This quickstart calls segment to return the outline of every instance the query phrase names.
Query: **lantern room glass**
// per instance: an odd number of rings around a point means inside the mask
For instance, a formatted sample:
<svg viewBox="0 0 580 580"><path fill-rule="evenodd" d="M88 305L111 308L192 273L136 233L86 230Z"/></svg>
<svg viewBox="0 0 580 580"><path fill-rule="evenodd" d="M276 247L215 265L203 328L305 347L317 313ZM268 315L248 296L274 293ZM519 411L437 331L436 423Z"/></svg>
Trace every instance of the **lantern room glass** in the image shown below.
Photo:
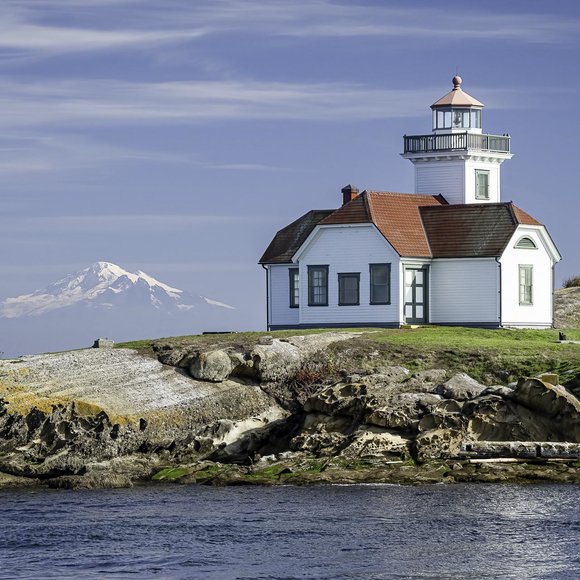
<svg viewBox="0 0 580 580"><path fill-rule="evenodd" d="M448 109L439 109L433 111L433 130L450 129L481 129L481 109L457 108L450 108Z"/></svg>

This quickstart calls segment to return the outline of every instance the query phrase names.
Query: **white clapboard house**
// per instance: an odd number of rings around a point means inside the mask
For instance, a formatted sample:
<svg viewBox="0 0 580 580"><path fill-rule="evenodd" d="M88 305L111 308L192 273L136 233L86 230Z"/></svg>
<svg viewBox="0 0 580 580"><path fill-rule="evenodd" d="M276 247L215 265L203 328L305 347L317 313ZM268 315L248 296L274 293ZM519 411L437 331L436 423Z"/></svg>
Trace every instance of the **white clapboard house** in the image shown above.
<svg viewBox="0 0 580 580"><path fill-rule="evenodd" d="M336 210L311 210L277 233L259 262L266 269L268 329L363 326L396 327L407 324L431 324L488 327L512 327L545 328L553 325L554 266L561 257L545 226L511 202L500 201L500 166L511 157L509 136L482 133L482 104L462 90L460 76L453 79L453 90L432 105L433 131L427 135L405 136L403 156L415 166L415 194L359 190L349 185L342 189L343 205Z"/></svg>

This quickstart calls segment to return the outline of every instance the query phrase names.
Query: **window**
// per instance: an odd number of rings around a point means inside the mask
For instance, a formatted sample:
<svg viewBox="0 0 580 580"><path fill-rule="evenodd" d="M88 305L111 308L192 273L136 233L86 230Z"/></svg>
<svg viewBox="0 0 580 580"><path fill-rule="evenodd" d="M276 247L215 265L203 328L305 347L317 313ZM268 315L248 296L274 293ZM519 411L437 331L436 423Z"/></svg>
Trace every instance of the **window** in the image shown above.
<svg viewBox="0 0 580 580"><path fill-rule="evenodd" d="M390 273L391 265L387 263L383 264L370 264L370 304L390 304L391 300L390 295Z"/></svg>
<svg viewBox="0 0 580 580"><path fill-rule="evenodd" d="M519 265L519 305L533 305L533 265Z"/></svg>
<svg viewBox="0 0 580 580"><path fill-rule="evenodd" d="M289 268L289 304L290 308L299 308L299 268Z"/></svg>
<svg viewBox="0 0 580 580"><path fill-rule="evenodd" d="M308 266L308 306L328 306L328 266Z"/></svg>
<svg viewBox="0 0 580 580"><path fill-rule="evenodd" d="M489 200L489 171L479 170L475 170L476 189L475 198L482 200Z"/></svg>
<svg viewBox="0 0 580 580"><path fill-rule="evenodd" d="M360 301L359 300L360 273L338 273L339 299L339 306L352 305L359 305Z"/></svg>
<svg viewBox="0 0 580 580"><path fill-rule="evenodd" d="M537 249L537 247L535 243L530 237L525 236L521 238L520 238L516 244L515 247L517 249Z"/></svg>

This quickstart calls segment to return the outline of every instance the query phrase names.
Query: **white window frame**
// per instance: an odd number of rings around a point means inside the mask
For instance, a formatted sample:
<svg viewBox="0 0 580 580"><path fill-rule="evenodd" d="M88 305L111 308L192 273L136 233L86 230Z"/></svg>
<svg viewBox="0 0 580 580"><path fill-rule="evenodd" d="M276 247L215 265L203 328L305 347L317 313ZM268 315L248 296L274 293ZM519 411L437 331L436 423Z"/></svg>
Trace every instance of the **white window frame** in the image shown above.
<svg viewBox="0 0 580 580"><path fill-rule="evenodd" d="M360 305L360 273L350 272L348 273L338 273L338 306L356 306ZM345 301L345 297L343 291L344 290L342 282L347 280L345 279L351 279L356 280L356 301Z"/></svg>
<svg viewBox="0 0 580 580"><path fill-rule="evenodd" d="M289 308L299 308L299 267L294 267L289 269Z"/></svg>
<svg viewBox="0 0 580 580"><path fill-rule="evenodd" d="M328 306L328 300L329 290L328 286L329 282L329 265L308 265L308 307L324 307Z"/></svg>
<svg viewBox="0 0 580 580"><path fill-rule="evenodd" d="M475 169L475 200L490 200L490 170ZM486 189L484 193L480 192L479 175L486 175Z"/></svg>
<svg viewBox="0 0 580 580"><path fill-rule="evenodd" d="M519 300L520 306L533 306L533 265L529 264L520 264L518 268L518 278Z"/></svg>
<svg viewBox="0 0 580 580"><path fill-rule="evenodd" d="M369 266L370 298L369 304L373 305L387 305L391 304L391 263L371 263ZM375 280L376 270L379 268L385 268L387 276L387 281L385 285L387 296L387 301L378 300L376 296L376 290L378 285Z"/></svg>

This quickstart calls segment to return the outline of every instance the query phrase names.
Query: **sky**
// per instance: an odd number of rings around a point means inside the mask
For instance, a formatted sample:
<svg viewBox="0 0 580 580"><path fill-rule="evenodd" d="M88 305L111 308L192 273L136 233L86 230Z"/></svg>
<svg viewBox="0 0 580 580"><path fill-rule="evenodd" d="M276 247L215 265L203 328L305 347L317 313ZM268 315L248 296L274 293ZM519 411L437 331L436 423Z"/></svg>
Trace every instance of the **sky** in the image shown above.
<svg viewBox="0 0 580 580"><path fill-rule="evenodd" d="M173 286L221 300L241 310L247 329L265 328L265 275L257 262L275 232L309 210L339 207L342 187L350 183L362 189L413 192L412 163L401 158L403 135L431 132L430 105L451 89L451 78L458 71L465 91L484 103L484 132L512 135L513 159L502 164L502 201L511 200L547 225L564 258L557 270L557 282L580 272L577 232L580 204L577 175L580 120L580 3L575 0L412 1L259 0L1 0L0 13L0 298L28 293L101 259L131 270L140 269Z"/></svg>

